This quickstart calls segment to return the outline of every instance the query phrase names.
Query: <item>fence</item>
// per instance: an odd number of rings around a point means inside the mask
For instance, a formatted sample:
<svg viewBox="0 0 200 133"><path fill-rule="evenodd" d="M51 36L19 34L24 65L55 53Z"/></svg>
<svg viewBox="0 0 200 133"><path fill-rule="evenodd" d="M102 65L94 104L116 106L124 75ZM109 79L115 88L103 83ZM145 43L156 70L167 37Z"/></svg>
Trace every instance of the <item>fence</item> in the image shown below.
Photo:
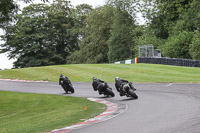
<svg viewBox="0 0 200 133"><path fill-rule="evenodd" d="M113 64L135 64L135 59L131 59L129 60L125 60L116 62Z"/></svg>
<svg viewBox="0 0 200 133"><path fill-rule="evenodd" d="M154 46L152 45L141 45L143 46L139 46L139 57L154 57Z"/></svg>

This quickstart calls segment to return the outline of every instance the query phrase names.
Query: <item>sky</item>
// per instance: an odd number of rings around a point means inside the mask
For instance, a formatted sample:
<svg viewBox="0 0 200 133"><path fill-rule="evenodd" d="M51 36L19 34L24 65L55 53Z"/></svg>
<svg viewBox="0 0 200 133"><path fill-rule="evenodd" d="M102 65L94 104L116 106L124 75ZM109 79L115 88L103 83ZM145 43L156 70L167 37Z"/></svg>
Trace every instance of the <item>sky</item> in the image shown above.
<svg viewBox="0 0 200 133"><path fill-rule="evenodd" d="M98 6L100 6L104 5L105 1L106 0L71 0L71 4L74 6L85 3L86 4L92 5L93 7L94 8ZM0 54L0 69L4 70L5 69L11 69L13 66L13 62L16 60L14 59L9 60L6 55L7 54ZM22 8L28 5L26 4L25 4L22 2L19 3L21 8ZM34 0L33 3L41 3L41 0ZM2 29L1 31L0 29L0 35L4 34L3 33ZM1 43L2 43L1 39L0 42ZM48 0L51 1L53 0Z"/></svg>

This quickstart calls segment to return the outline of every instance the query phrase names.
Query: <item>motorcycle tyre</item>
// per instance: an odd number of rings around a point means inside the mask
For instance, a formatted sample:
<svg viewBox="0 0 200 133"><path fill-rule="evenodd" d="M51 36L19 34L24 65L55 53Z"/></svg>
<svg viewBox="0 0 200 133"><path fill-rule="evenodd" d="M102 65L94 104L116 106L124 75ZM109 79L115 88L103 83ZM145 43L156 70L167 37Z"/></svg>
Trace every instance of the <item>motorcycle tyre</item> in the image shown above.
<svg viewBox="0 0 200 133"><path fill-rule="evenodd" d="M112 90L108 89L106 89L106 93L109 97L109 95L112 97L116 96L115 95Z"/></svg>
<svg viewBox="0 0 200 133"><path fill-rule="evenodd" d="M71 86L70 85L71 90L70 88L71 93L74 93L75 91L73 87Z"/></svg>
<svg viewBox="0 0 200 133"><path fill-rule="evenodd" d="M137 99L138 99L138 97L134 91L133 90L129 90L129 95L134 98Z"/></svg>
<svg viewBox="0 0 200 133"><path fill-rule="evenodd" d="M67 93L68 93L68 90L63 86L62 85L63 90Z"/></svg>

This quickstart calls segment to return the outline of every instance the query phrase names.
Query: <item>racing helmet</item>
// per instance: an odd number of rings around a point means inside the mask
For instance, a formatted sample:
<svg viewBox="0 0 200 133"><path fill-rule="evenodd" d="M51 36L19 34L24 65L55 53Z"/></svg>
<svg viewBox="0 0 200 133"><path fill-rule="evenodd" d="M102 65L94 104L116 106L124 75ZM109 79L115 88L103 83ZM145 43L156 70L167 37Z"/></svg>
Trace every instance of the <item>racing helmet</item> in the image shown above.
<svg viewBox="0 0 200 133"><path fill-rule="evenodd" d="M118 81L120 78L119 77L115 77L115 81Z"/></svg>
<svg viewBox="0 0 200 133"><path fill-rule="evenodd" d="M91 78L93 79L93 81L98 79L95 77Z"/></svg>
<svg viewBox="0 0 200 133"><path fill-rule="evenodd" d="M64 77L64 76L61 72L60 77Z"/></svg>

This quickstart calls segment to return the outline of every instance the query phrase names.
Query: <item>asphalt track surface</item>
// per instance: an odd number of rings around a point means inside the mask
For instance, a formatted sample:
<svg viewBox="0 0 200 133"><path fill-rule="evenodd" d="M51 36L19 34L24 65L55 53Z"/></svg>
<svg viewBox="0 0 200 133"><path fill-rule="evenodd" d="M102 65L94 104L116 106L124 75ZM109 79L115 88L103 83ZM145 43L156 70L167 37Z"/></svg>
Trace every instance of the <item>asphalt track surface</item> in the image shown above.
<svg viewBox="0 0 200 133"><path fill-rule="evenodd" d="M126 104L128 108L124 113L118 116L106 121L71 131L74 133L133 133L200 133L200 84L172 84L162 83L146 84L148 83L140 84L134 84L134 86L137 90L136 93L140 97L136 100L125 97L120 97L114 87L114 83L108 83L110 87L112 87L116 96L113 98L106 98L100 95L92 89L91 83L73 83L75 90L75 94L65 94L62 88L56 83L36 83L22 82L0 81L0 90L9 91L25 92L38 93L50 94L67 95L79 97L86 97L101 98L120 104Z"/></svg>

